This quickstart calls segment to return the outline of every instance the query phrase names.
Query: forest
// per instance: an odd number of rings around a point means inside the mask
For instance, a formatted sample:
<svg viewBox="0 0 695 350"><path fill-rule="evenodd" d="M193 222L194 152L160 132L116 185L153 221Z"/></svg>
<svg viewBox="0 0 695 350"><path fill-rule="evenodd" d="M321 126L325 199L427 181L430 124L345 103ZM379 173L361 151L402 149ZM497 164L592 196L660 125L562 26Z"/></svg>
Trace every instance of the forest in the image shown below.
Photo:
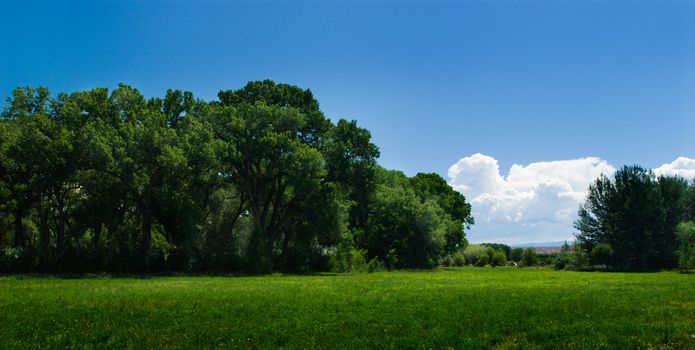
<svg viewBox="0 0 695 350"><path fill-rule="evenodd" d="M398 171L386 170L378 165L379 148L371 142L370 132L352 121L341 119L334 123L323 114L311 91L267 80L251 82L239 90L221 90L215 101L203 101L187 91L168 90L164 97L147 99L136 89L123 83L111 92L104 88L53 95L45 88L16 88L4 107L0 119L0 271L64 273L69 272L243 271L254 272L285 271L289 272L397 268L429 268L437 265L443 257L467 246L465 229L474 223L469 202L436 174L418 174L411 178Z"/></svg>
<svg viewBox="0 0 695 350"><path fill-rule="evenodd" d="M668 268L695 269L695 189L691 181L675 176L658 176L638 166L624 166L610 178L604 174L589 187L585 203L579 209L574 244L551 256L539 256L531 249L513 249L501 243L468 244L466 232L474 223L469 202L436 173L420 173L412 177L378 166L379 148L372 143L370 131L342 118L335 123L324 115L310 90L268 80L251 82L239 90L221 90L216 101L203 101L187 91L168 90L164 97L147 99L136 89L123 83L110 92L105 88L53 95L45 88L16 88L0 116L0 272L82 273L87 272L293 272L326 271L344 272L444 266L521 266L552 265L559 269L651 270Z"/></svg>

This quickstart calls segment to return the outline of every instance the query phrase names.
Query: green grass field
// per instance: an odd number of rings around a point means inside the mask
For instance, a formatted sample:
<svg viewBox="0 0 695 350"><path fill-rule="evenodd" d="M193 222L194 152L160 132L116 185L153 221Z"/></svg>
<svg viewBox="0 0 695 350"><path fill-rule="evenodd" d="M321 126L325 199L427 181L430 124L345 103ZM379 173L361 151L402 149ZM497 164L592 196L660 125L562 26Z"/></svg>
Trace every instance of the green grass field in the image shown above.
<svg viewBox="0 0 695 350"><path fill-rule="evenodd" d="M52 277L0 277L0 348L143 348L164 347L187 348L247 347L252 348L614 348L670 348L695 349L695 276L673 272L651 273L588 273L527 269L462 268L428 272L389 272L369 274L300 276L103 278L64 279Z"/></svg>

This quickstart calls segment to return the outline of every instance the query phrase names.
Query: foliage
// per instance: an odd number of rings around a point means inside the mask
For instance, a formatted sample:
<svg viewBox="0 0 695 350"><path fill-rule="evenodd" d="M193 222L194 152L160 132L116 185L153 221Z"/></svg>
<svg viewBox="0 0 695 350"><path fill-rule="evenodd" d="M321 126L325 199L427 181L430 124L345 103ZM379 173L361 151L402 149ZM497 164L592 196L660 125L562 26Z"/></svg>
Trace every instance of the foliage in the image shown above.
<svg viewBox="0 0 695 350"><path fill-rule="evenodd" d="M591 253L591 262L596 265L609 265L613 256L614 252L612 248L609 244L600 243L592 248Z"/></svg>
<svg viewBox="0 0 695 350"><path fill-rule="evenodd" d="M524 250L523 248L513 248L510 252L510 257L509 255L510 260L514 261L515 262L520 262L523 254Z"/></svg>
<svg viewBox="0 0 695 350"><path fill-rule="evenodd" d="M533 266L539 263L538 253L537 255L535 248L526 248L523 252L521 258L521 259L522 266Z"/></svg>
<svg viewBox="0 0 695 350"><path fill-rule="evenodd" d="M388 267L433 267L442 257L466 246L465 230L473 224L469 204L437 174L419 174L412 178L382 169L375 163L380 151L371 141L371 133L353 121L340 120L335 123L325 117L311 91L267 80L250 82L241 89L220 91L217 101L202 101L188 91L168 90L163 97L146 99L136 88L122 84L112 91L102 88L52 96L46 88L17 88L8 100L0 118L0 248L3 252L0 271L55 272L132 271L268 271L379 270Z"/></svg>
<svg viewBox="0 0 695 350"><path fill-rule="evenodd" d="M678 251L679 255L679 268L683 271L690 271L695 270L695 223L691 221L678 224L677 230L677 234L680 242Z"/></svg>
<svg viewBox="0 0 695 350"><path fill-rule="evenodd" d="M553 263L554 268L560 270L566 269L570 264L570 256L569 254L561 253L562 254L557 254L557 255L554 260Z"/></svg>
<svg viewBox="0 0 695 350"><path fill-rule="evenodd" d="M488 254L482 254L477 260L475 263L475 266L479 267L483 267L489 264L490 264L490 260L491 260Z"/></svg>
<svg viewBox="0 0 695 350"><path fill-rule="evenodd" d="M493 255L490 261L490 265L494 267L497 266L502 266L506 265L507 261L507 257L503 250L496 250Z"/></svg>
<svg viewBox="0 0 695 350"><path fill-rule="evenodd" d="M480 260L482 256L487 256L488 249L489 248L479 244L472 244L464 249L463 254L466 260L466 264L476 264Z"/></svg>
<svg viewBox="0 0 695 350"><path fill-rule="evenodd" d="M388 266L392 268L414 267L421 268L430 268L435 266L439 257L444 253L446 227L443 213L441 208L435 201L429 200L422 202L409 185L408 179L400 172L382 170L380 174L381 178L375 194L372 210L367 224L365 244L370 257L378 257Z"/></svg>
<svg viewBox="0 0 695 350"><path fill-rule="evenodd" d="M497 243L482 243L481 245L491 248L495 251L502 251L505 255L505 259L508 259L510 256L512 251L511 247L505 244Z"/></svg>
<svg viewBox="0 0 695 350"><path fill-rule="evenodd" d="M585 252L590 252L599 244L606 244L612 247L613 253L609 263L614 268L631 270L675 267L677 263L676 248L678 243L676 236L676 225L687 216L685 203L689 192L689 183L681 178L663 176L656 178L653 173L638 166L625 166L616 172L612 180L603 175L591 185L585 203L579 210L579 218L575 224L577 231L577 239Z"/></svg>
<svg viewBox="0 0 695 350"><path fill-rule="evenodd" d="M579 243L575 242L572 247L572 253L569 257L569 265L565 269L574 269L579 270L584 269L588 267L590 263L590 257L588 253L584 251Z"/></svg>
<svg viewBox="0 0 695 350"><path fill-rule="evenodd" d="M423 203L428 200L434 200L450 218L446 224L445 238L446 242L444 249L448 253L452 253L458 250L464 249L469 244L465 237L464 229L469 229L474 224L474 220L471 214L471 206L466 201L464 196L447 184L445 180L437 174L433 173L428 174L418 173L416 176L410 179L410 184L420 199Z"/></svg>
<svg viewBox="0 0 695 350"><path fill-rule="evenodd" d="M452 264L455 266L464 266L466 263L466 259L463 253L464 252L458 251L454 253L452 257Z"/></svg>

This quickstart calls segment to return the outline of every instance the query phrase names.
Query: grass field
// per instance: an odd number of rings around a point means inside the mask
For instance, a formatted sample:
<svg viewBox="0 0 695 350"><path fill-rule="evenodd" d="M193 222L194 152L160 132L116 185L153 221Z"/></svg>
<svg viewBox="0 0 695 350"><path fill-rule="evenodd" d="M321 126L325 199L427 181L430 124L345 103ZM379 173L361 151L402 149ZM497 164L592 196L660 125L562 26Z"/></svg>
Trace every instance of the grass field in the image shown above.
<svg viewBox="0 0 695 350"><path fill-rule="evenodd" d="M346 275L231 277L69 278L16 276L0 277L0 348L142 348L165 347L188 348L244 347L257 348L555 348L670 348L695 349L695 276L673 272L651 273L588 273L527 269L462 268L429 272L392 272Z"/></svg>

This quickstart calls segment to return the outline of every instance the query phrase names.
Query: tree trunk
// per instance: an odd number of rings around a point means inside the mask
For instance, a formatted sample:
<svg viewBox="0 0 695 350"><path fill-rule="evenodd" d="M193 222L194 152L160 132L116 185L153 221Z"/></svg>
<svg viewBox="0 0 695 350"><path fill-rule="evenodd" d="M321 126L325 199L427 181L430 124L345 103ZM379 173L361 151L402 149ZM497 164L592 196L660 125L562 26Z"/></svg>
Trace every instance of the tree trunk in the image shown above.
<svg viewBox="0 0 695 350"><path fill-rule="evenodd" d="M52 259L49 251L50 249L50 233L48 225L49 218L48 212L45 208L40 211L40 221L39 230L41 239L40 266L42 270L46 271L50 268Z"/></svg>
<svg viewBox="0 0 695 350"><path fill-rule="evenodd" d="M289 248L290 234L289 232L285 232L283 240L282 253L285 257Z"/></svg>
<svg viewBox="0 0 695 350"><path fill-rule="evenodd" d="M16 211L15 213L14 228L15 228L14 233L14 243L15 247L24 247L24 227L22 221L23 213L20 211Z"/></svg>
<svg viewBox="0 0 695 350"><path fill-rule="evenodd" d="M101 236L101 231L102 225L98 223L93 229L93 241L94 261L95 267L98 272L102 267L101 265L102 255L100 238Z"/></svg>
<svg viewBox="0 0 695 350"><path fill-rule="evenodd" d="M59 260L62 258L65 252L65 241L66 243L65 234L65 221L63 213L59 213L59 217L57 221L57 250Z"/></svg>
<svg viewBox="0 0 695 350"><path fill-rule="evenodd" d="M144 206L142 224L142 232L143 236L142 241L141 252L143 260L143 267L145 271L149 271L149 254L151 243L151 213L148 205Z"/></svg>
<svg viewBox="0 0 695 350"><path fill-rule="evenodd" d="M252 202L254 205L252 206L253 212L255 231L259 233L257 238L260 242L259 243L259 249L262 245L262 240L266 239L265 240L265 255L270 263L272 263L274 241L274 237L269 229L266 225L265 218L263 214L263 210L259 206Z"/></svg>
<svg viewBox="0 0 695 350"><path fill-rule="evenodd" d="M92 245L93 243L93 248L95 251L100 250L101 246L101 245L102 224L100 223L95 225L92 229L93 231L93 240Z"/></svg>
<svg viewBox="0 0 695 350"><path fill-rule="evenodd" d="M266 256L268 259L270 263L272 263L273 253L274 242L274 238L273 235L269 234L267 235L266 236L266 246L265 250Z"/></svg>

